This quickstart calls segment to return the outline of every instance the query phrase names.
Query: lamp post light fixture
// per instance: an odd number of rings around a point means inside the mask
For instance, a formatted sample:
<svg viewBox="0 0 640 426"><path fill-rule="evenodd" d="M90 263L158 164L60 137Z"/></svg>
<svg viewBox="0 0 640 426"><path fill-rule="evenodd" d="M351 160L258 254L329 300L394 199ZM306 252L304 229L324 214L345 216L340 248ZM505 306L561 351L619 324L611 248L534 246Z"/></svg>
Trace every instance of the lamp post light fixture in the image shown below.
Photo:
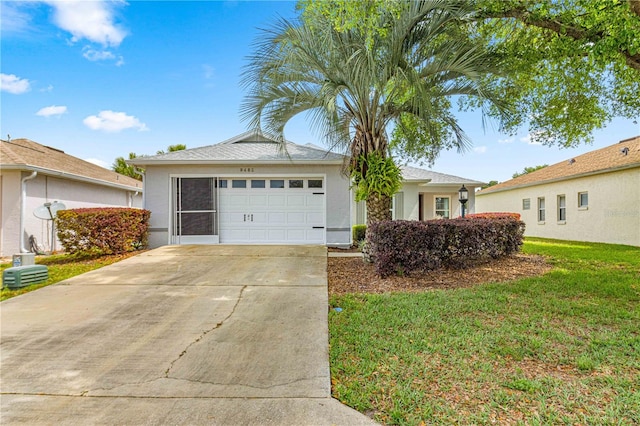
<svg viewBox="0 0 640 426"><path fill-rule="evenodd" d="M468 191L464 185L463 183L463 186L459 189L458 194L459 192L459 202L460 202L462 206L461 207L462 218L466 217L465 216L465 204L467 203L468 199Z"/></svg>

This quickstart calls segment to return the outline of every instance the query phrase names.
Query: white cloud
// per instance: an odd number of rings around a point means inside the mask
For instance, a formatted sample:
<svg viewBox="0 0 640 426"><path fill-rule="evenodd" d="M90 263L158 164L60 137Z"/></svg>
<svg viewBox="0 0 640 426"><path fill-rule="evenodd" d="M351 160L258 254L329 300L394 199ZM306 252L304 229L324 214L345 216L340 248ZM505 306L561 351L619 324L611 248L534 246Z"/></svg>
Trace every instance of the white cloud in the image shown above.
<svg viewBox="0 0 640 426"><path fill-rule="evenodd" d="M83 57L91 61L110 60L115 59L115 55L111 52L107 50L96 50L89 46L85 46L83 49Z"/></svg>
<svg viewBox="0 0 640 426"><path fill-rule="evenodd" d="M14 94L21 94L26 92L30 90L30 83L28 79L24 79L20 78L15 75L11 74L0 73L0 90L8 92Z"/></svg>
<svg viewBox="0 0 640 426"><path fill-rule="evenodd" d="M106 162L98 159L92 158L88 158L88 159L83 160L96 165L97 165L106 169L110 169L111 168L109 163Z"/></svg>
<svg viewBox="0 0 640 426"><path fill-rule="evenodd" d="M65 106L57 106L53 105L51 106L45 107L39 110L35 115L47 117L61 115L67 112L67 107Z"/></svg>
<svg viewBox="0 0 640 426"><path fill-rule="evenodd" d="M127 4L123 1L95 1L73 0L60 1L50 0L46 2L54 9L54 23L62 29L71 33L72 37L71 42L76 42L83 39L106 46L118 47L128 33L119 25L115 23L115 14L117 7Z"/></svg>
<svg viewBox="0 0 640 426"><path fill-rule="evenodd" d="M93 130L102 130L108 132L118 132L126 129L135 128L139 131L145 131L149 130L145 124L140 122L138 118L128 115L123 112L116 112L109 110L105 110L96 115L92 115L85 118L83 122L86 126Z"/></svg>
<svg viewBox="0 0 640 426"><path fill-rule="evenodd" d="M8 2L2 1L0 8L0 22L3 22L1 27L2 33L23 33L28 31L31 27L31 15L24 10L26 10L34 5L36 3L26 2Z"/></svg>
<svg viewBox="0 0 640 426"><path fill-rule="evenodd" d="M478 147L474 147L473 149L475 153L481 154L486 153L487 149L487 147L485 146L480 146Z"/></svg>
<svg viewBox="0 0 640 426"><path fill-rule="evenodd" d="M45 88L40 89L40 92L45 92L49 93L53 91L53 86L50 84Z"/></svg>
<svg viewBox="0 0 640 426"><path fill-rule="evenodd" d="M117 61L115 65L118 67L119 67L125 64L125 62L123 56L119 56Z"/></svg>
<svg viewBox="0 0 640 426"><path fill-rule="evenodd" d="M524 142L530 145L542 145L542 143L534 140L535 134L530 133L525 136L520 138L520 142Z"/></svg>
<svg viewBox="0 0 640 426"><path fill-rule="evenodd" d="M500 139L499 138L498 143L503 144L508 144L513 143L514 139L512 138L507 138L505 139Z"/></svg>

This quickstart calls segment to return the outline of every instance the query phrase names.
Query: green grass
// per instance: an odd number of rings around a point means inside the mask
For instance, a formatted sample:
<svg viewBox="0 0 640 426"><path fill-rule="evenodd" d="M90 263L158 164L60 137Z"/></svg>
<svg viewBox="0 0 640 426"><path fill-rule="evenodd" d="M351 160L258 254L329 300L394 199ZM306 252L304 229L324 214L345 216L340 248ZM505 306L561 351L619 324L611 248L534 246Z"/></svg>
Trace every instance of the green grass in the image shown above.
<svg viewBox="0 0 640 426"><path fill-rule="evenodd" d="M42 283L32 285L18 289L3 288L0 292L0 301L44 287L101 267L111 264L123 259L141 253L139 252L134 252L121 255L93 256L60 254L48 256L40 256L36 257L36 264L42 264L48 266L49 279ZM13 265L10 263L4 263L0 265L0 274L7 268Z"/></svg>
<svg viewBox="0 0 640 426"><path fill-rule="evenodd" d="M547 256L554 269L545 275L504 284L486 284L471 288L406 294L358 295L331 296L330 305L343 308L342 312L330 311L330 351L333 397L385 424L616 424L640 424L640 248L626 246L558 241L528 238L522 252Z"/></svg>

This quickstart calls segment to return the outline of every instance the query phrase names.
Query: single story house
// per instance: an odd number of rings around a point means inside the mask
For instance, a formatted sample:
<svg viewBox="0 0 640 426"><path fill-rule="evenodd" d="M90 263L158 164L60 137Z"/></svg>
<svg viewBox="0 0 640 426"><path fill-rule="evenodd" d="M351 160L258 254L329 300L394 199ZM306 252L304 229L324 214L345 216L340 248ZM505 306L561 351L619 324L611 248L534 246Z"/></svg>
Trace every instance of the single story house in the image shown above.
<svg viewBox="0 0 640 426"><path fill-rule="evenodd" d="M607 147L589 152L485 189L476 194L476 211L481 212L494 212L498 211L519 212L526 225L525 235L539 237L579 241L611 243L640 246L640 135Z"/></svg>
<svg viewBox="0 0 640 426"><path fill-rule="evenodd" d="M392 215L393 219L416 220L422 221L443 218L454 218L462 215L458 191L463 185L468 191L468 201L465 206L465 213L473 213L475 209L475 189L484 186L483 182L404 165L400 166L403 179L402 189L393 197ZM366 224L366 207L364 202L357 202L354 224Z"/></svg>
<svg viewBox="0 0 640 426"><path fill-rule="evenodd" d="M343 172L344 156L310 145L300 145L286 141L286 151L271 137L257 131L250 131L217 144L153 156L139 157L127 162L145 168L145 208L152 212L150 228L149 245L153 247L169 244L209 244L222 243L245 244L324 244L329 246L344 247L351 245L351 226L364 219L364 209L353 201L350 182ZM460 183L469 183L472 195L472 187L481 183L406 167L408 177L402 192L395 197L394 218L426 219L437 215L456 215L457 193Z"/></svg>
<svg viewBox="0 0 640 426"><path fill-rule="evenodd" d="M62 151L27 139L14 139L9 141L0 140L0 219L2 226L0 230L0 256L4 257L19 253L24 250L29 251L29 237L33 236L39 245L51 250L56 244L51 235L52 221L38 218L34 215L34 211L45 203L60 202L67 208L106 207L142 207L142 182L66 154Z"/></svg>

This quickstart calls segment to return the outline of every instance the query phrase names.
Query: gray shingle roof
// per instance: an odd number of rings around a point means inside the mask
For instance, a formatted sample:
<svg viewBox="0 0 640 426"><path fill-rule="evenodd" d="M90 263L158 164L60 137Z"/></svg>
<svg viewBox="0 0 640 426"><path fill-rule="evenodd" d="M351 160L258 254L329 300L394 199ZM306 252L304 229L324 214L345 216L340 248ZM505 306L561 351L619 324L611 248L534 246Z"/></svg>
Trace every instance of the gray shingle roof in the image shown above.
<svg viewBox="0 0 640 426"><path fill-rule="evenodd" d="M287 141L285 142L286 152L280 144L274 138L266 136L259 132L254 131L245 133L234 138L212 145L167 153L159 155L139 157L127 163L143 165L166 164L231 163L235 162L254 163L299 162L316 163L341 163L345 156L308 145L300 145Z"/></svg>
<svg viewBox="0 0 640 426"><path fill-rule="evenodd" d="M473 180L451 175L436 172L408 166L401 166L403 180L408 181L429 181L430 184L463 184L480 186L484 184L483 182Z"/></svg>

